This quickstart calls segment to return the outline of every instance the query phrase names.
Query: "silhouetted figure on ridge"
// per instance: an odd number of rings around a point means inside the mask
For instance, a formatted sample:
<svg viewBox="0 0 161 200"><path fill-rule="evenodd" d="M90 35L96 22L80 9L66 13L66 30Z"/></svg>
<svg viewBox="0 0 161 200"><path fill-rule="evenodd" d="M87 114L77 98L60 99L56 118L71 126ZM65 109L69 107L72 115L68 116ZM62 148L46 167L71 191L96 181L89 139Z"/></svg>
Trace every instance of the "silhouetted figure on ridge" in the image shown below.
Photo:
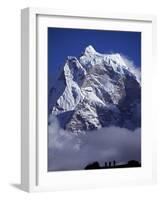
<svg viewBox="0 0 161 200"><path fill-rule="evenodd" d="M109 167L111 167L111 160L109 163Z"/></svg>
<svg viewBox="0 0 161 200"><path fill-rule="evenodd" d="M113 164L114 168L116 165L116 161L114 159Z"/></svg>

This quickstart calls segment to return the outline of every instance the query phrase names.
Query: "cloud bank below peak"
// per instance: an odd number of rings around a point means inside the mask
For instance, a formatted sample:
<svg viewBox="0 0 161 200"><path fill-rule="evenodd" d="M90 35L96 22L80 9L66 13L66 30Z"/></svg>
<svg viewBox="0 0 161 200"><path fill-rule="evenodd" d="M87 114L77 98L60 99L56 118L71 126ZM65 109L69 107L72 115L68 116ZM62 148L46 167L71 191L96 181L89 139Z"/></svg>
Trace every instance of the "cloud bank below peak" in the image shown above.
<svg viewBox="0 0 161 200"><path fill-rule="evenodd" d="M104 162L108 162L111 161L116 160L117 163L125 163L130 160L134 160L141 161L141 129L139 128L133 131L124 128L114 127L103 128L99 130L95 131L91 131L84 135L77 136L70 132L68 132L60 128L58 122L55 117L49 127L49 133L48 156L48 171L71 170L79 170L84 169L85 166L90 163L96 161L100 162L100 164L104 165Z"/></svg>

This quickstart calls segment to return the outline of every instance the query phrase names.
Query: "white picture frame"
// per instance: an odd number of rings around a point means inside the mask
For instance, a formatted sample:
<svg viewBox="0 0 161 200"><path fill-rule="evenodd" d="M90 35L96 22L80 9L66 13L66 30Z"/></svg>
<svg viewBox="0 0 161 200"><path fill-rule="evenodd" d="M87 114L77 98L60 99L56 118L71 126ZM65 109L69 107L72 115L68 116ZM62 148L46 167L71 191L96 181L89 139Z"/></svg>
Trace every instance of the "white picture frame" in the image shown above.
<svg viewBox="0 0 161 200"><path fill-rule="evenodd" d="M113 185L132 184L130 185L141 184L151 184L156 182L156 160L155 133L151 134L153 123L154 122L152 104L151 98L146 89L152 86L149 85L151 72L150 67L153 62L153 68L155 67L156 45L156 21L155 16L149 15L115 14L100 12L68 11L38 8L24 8L21 13L21 78L21 163L21 188L26 191L30 192L37 191L51 191L64 189L105 187ZM132 171L127 168L123 170L117 169L117 171L107 170L77 171L59 172L49 173L46 171L47 159L47 134L39 130L46 130L46 126L44 120L47 114L41 115L44 113L47 102L46 90L47 82L47 76L43 75L47 73L47 49L44 42L39 43L39 39L44 37L46 27L53 25L57 27L77 27L106 29L106 22L109 22L111 29L122 30L126 27L126 30L130 30L132 31L139 30L143 32L142 40L145 38L142 50L142 54L143 58L142 63L143 66L142 71L142 79L143 89L142 93L143 97L142 119L143 131L142 139L143 143L142 148L144 164L140 169L132 169ZM46 51L46 53L41 56L44 51ZM40 56L42 60L38 60ZM44 47L42 51L40 50ZM40 78L42 83L40 83Z"/></svg>

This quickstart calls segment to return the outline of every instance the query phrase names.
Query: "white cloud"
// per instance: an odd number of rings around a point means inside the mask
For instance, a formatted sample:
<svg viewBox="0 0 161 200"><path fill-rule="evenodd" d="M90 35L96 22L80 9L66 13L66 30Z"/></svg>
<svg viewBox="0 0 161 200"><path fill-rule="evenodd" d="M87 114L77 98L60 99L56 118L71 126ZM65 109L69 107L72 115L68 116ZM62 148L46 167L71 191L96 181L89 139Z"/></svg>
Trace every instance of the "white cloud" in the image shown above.
<svg viewBox="0 0 161 200"><path fill-rule="evenodd" d="M136 77L139 83L140 81L141 83L141 75L140 66L135 67L137 66L135 66L133 61L131 60L126 56L122 54L120 54L123 59L125 63L130 69L131 72L136 75Z"/></svg>
<svg viewBox="0 0 161 200"><path fill-rule="evenodd" d="M103 128L99 130L95 131L90 131L84 135L78 136L70 132L68 132L60 128L56 118L50 119L49 132L48 157L48 168L50 171L55 170L67 170L82 169L88 164L95 161L99 161L101 165L105 162L116 160L116 162L126 162L133 159L140 161L141 159L141 135L140 137L141 130L137 128L134 132L124 128L115 127Z"/></svg>

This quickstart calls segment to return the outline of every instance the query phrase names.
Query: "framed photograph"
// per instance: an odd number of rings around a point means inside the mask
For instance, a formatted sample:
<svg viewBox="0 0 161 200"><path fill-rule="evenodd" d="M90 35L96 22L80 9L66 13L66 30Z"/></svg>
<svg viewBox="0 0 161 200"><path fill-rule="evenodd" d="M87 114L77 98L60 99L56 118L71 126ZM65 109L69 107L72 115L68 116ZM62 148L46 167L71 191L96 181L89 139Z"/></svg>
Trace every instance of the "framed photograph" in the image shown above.
<svg viewBox="0 0 161 200"><path fill-rule="evenodd" d="M29 192L36 191L50 191L63 189L107 187L112 185L141 184L155 183L156 177L155 160L155 144L154 117L151 93L152 89L151 80L152 68L155 68L155 16L128 15L118 14L62 11L58 10L33 8L22 9L21 26L21 35L22 53L21 57L22 73L22 86L21 90L22 96L22 122L21 128L22 134L21 147L21 188Z"/></svg>

